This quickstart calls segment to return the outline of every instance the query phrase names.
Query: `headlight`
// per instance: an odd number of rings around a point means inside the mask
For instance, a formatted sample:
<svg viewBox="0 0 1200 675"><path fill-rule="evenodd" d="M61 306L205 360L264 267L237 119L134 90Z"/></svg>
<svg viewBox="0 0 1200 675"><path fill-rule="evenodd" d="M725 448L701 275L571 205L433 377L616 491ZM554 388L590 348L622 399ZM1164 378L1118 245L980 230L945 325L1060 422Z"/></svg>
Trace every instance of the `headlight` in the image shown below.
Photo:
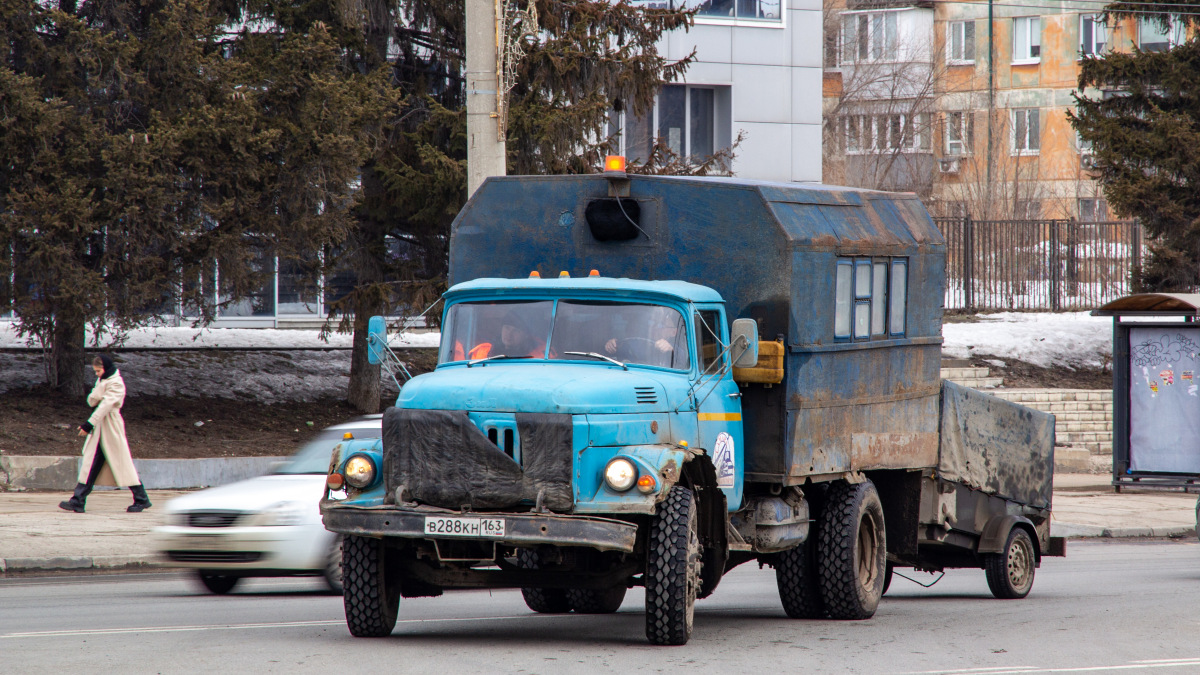
<svg viewBox="0 0 1200 675"><path fill-rule="evenodd" d="M374 463L371 459L364 455L355 455L347 461L343 472L347 483L352 487L362 489L369 485L375 479L375 468Z"/></svg>
<svg viewBox="0 0 1200 675"><path fill-rule="evenodd" d="M255 525L262 526L294 526L302 524L304 519L305 504L300 502L279 502L253 517L250 522Z"/></svg>
<svg viewBox="0 0 1200 675"><path fill-rule="evenodd" d="M622 458L615 458L609 462L605 469L604 475L606 483L614 490L621 492L629 490L634 485L637 478L637 471L633 463L626 459Z"/></svg>

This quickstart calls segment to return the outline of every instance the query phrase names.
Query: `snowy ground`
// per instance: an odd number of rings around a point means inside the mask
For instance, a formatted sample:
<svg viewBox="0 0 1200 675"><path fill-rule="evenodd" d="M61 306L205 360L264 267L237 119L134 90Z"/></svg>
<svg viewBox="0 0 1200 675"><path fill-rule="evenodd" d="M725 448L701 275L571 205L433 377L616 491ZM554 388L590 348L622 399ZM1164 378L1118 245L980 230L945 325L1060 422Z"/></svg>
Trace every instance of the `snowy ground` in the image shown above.
<svg viewBox="0 0 1200 675"><path fill-rule="evenodd" d="M348 381L350 336L333 334L327 343L320 340L316 330L160 328L135 331L124 344L126 349L167 348L224 348L188 351L119 351L119 366L132 394L237 398L267 402L343 397ZM1091 317L1086 313L1005 313L977 316L972 323L945 323L943 353L948 357L967 358L985 355L1002 360L1020 360L1037 366L1100 367L1111 358L1112 318ZM46 382L40 351L34 348L22 353L10 352L0 360L0 392ZM391 345L398 348L435 347L440 336L435 332L392 337ZM26 349L24 341L17 338L10 324L0 322L0 349ZM238 351L247 348L300 348L304 351ZM384 388L395 390L389 381Z"/></svg>

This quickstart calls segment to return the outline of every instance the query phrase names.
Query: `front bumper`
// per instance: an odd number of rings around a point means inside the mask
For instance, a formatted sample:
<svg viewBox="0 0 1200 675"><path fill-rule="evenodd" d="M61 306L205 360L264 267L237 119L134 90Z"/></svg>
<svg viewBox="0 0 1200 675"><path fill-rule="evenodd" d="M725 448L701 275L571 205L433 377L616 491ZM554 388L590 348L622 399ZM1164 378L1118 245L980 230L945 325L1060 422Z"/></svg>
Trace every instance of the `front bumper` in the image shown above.
<svg viewBox="0 0 1200 675"><path fill-rule="evenodd" d="M322 570L330 553L334 536L315 523L310 526L203 528L176 526L160 526L152 532L155 547L165 564L175 567L222 570Z"/></svg>
<svg viewBox="0 0 1200 675"><path fill-rule="evenodd" d="M606 551L633 552L636 543L637 525L626 521L591 516L523 513L465 513L427 506L380 506L360 507L338 502L322 501L321 508L324 524L328 530L342 534L371 537L394 537L416 539L434 539L425 533L425 517L452 516L502 518L505 522L505 534L493 536L446 537L457 540L488 541L520 547L529 547L541 544L588 547Z"/></svg>

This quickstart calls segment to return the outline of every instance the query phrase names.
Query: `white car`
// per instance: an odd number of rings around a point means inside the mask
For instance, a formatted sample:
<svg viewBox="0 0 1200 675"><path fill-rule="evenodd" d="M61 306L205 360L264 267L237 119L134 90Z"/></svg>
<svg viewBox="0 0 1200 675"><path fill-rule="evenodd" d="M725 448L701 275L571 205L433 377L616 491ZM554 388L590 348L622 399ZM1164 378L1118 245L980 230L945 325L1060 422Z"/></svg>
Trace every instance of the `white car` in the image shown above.
<svg viewBox="0 0 1200 675"><path fill-rule="evenodd" d="M325 429L271 474L235 483L198 491L172 500L164 508L166 524L154 529L155 546L171 566L193 568L204 587L216 594L228 593L245 577L320 575L334 592L342 592L340 537L324 529L318 506L325 487L332 449L349 433L358 439L381 437L381 415L371 415Z"/></svg>

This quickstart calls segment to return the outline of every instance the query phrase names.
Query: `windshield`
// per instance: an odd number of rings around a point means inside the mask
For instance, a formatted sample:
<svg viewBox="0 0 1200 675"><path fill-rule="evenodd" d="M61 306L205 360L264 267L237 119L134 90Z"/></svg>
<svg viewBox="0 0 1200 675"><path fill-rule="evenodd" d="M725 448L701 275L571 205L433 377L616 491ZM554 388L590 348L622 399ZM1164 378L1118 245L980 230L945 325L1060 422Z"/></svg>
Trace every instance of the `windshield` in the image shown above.
<svg viewBox="0 0 1200 675"><path fill-rule="evenodd" d="M322 432L306 444L281 467L274 472L278 474L324 474L328 472L333 448L343 440L343 431L327 431ZM380 437L380 429L352 429L355 439L375 439Z"/></svg>
<svg viewBox="0 0 1200 675"><path fill-rule="evenodd" d="M555 316L550 350L552 359L577 359L582 358L567 352L596 353L622 362L677 369L688 369L690 364L685 323L681 313L672 308L658 305L564 300L559 302Z"/></svg>
<svg viewBox="0 0 1200 675"><path fill-rule="evenodd" d="M518 302L458 303L449 307L444 328L439 363L500 357L519 358L545 358L553 305L553 301L516 301Z"/></svg>

